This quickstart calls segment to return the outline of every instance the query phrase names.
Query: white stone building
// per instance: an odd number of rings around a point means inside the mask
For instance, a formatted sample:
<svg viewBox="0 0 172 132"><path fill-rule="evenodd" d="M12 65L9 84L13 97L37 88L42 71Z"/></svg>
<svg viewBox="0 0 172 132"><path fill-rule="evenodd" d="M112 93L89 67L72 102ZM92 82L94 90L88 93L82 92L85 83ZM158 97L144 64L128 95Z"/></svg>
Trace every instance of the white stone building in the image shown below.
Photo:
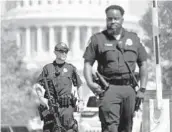
<svg viewBox="0 0 172 132"><path fill-rule="evenodd" d="M130 0L23 0L17 1L9 1L5 2L6 10L3 16L3 21L12 24L16 32L16 39L17 45L23 49L25 54L25 60L33 64L44 64L54 59L53 51L54 49L54 45L59 42L65 42L69 45L70 49L68 60L78 67L80 69L82 69L83 62L82 58L83 52L87 44L89 37L94 33L100 31L104 29L106 24L105 19L105 13L104 11L107 6L111 4L118 4L122 6L125 10L125 17L124 27L130 30L133 30L141 35L142 31L138 24L138 18L130 14L130 10L131 6L129 6Z"/></svg>

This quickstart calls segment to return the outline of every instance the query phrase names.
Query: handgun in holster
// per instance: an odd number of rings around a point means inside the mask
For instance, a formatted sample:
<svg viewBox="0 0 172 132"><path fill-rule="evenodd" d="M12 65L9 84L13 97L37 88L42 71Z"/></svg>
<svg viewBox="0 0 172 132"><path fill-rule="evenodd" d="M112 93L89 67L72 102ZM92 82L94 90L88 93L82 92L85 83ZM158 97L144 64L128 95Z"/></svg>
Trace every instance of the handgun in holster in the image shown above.
<svg viewBox="0 0 172 132"><path fill-rule="evenodd" d="M92 74L93 82L94 82L100 85L102 90L105 91L103 92L98 96L103 96L104 94L104 92L106 92L108 90L109 86L109 84L103 77L99 72L96 72L96 76L95 74Z"/></svg>

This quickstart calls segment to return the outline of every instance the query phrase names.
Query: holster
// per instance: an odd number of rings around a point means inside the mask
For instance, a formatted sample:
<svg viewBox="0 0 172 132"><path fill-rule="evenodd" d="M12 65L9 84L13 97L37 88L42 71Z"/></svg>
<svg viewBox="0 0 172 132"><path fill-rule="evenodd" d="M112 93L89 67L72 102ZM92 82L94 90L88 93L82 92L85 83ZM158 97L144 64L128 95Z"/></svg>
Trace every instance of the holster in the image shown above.
<svg viewBox="0 0 172 132"><path fill-rule="evenodd" d="M76 107L77 98L72 95L71 99L71 103L72 107Z"/></svg>

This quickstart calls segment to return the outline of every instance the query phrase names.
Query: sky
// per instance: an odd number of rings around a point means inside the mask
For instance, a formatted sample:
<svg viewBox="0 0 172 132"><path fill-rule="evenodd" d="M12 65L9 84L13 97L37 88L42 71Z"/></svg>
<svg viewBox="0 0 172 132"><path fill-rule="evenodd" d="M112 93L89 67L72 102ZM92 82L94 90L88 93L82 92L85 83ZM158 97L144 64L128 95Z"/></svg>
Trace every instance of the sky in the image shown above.
<svg viewBox="0 0 172 132"><path fill-rule="evenodd" d="M149 0L128 0L130 1L129 4L129 12L133 15L137 15L135 16L141 17L146 11L149 5L147 4L151 1Z"/></svg>

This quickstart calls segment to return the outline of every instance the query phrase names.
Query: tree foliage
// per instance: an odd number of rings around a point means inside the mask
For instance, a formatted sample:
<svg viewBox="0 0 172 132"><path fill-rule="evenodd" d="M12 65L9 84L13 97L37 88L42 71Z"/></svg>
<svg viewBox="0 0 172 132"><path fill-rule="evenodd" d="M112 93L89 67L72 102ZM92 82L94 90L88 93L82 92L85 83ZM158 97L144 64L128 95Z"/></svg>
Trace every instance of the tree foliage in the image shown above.
<svg viewBox="0 0 172 132"><path fill-rule="evenodd" d="M32 85L34 81L34 73L36 72L32 72L27 69L26 70L26 65L23 61L23 55L22 50L17 47L16 44L15 35L15 31L11 26L6 23L2 23L1 28L2 33L1 40L1 124L20 125L24 124L25 125L27 124L29 119L33 118L37 113L36 112L36 106L35 99L36 99L33 95L31 91Z"/></svg>
<svg viewBox="0 0 172 132"><path fill-rule="evenodd" d="M172 1L158 1L158 15L159 23L160 49L161 62L164 64L166 64L163 62L168 62L172 61ZM152 11L151 6L144 15L141 21L140 20L140 25L142 26L146 33L148 37L145 41L145 45L151 49L150 58L148 58L152 61L149 62L154 62L153 59L154 61L153 53L154 55L152 36L153 36L152 27ZM172 84L169 80L172 79L171 67L172 65L161 65L163 66L162 68L163 80L164 88L171 88ZM153 64L150 65L153 66L149 69L154 72L154 68ZM155 77L154 75L151 77ZM165 63L168 64L170 63Z"/></svg>

